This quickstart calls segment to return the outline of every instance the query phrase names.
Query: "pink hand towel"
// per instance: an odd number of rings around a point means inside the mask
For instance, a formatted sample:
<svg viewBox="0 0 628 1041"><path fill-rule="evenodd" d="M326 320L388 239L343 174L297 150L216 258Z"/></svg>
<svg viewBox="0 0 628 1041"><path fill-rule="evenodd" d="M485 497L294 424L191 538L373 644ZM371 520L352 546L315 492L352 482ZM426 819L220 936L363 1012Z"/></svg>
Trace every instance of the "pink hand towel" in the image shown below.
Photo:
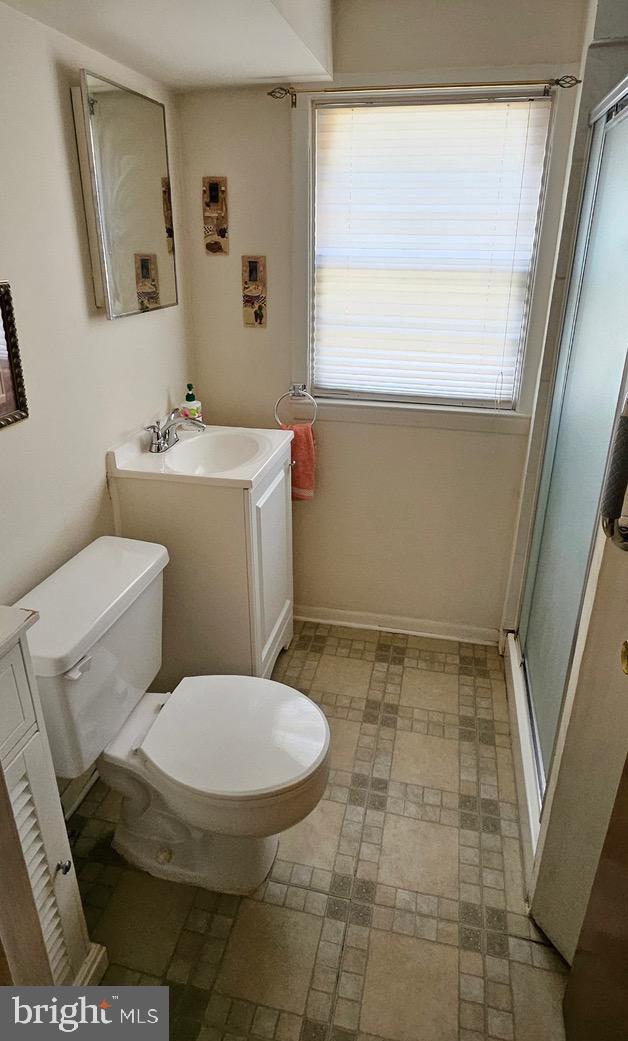
<svg viewBox="0 0 628 1041"><path fill-rule="evenodd" d="M311 424L302 424L286 425L282 424L283 429L293 430L294 436L292 443L292 501L298 501L309 500L313 498L315 481L316 449L314 432Z"/></svg>

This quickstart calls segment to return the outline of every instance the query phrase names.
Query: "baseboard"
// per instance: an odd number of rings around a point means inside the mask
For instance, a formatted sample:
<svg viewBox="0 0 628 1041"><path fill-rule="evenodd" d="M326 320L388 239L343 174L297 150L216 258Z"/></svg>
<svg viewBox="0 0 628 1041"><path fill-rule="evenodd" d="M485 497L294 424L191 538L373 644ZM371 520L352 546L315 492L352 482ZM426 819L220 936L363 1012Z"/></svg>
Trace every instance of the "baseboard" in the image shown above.
<svg viewBox="0 0 628 1041"><path fill-rule="evenodd" d="M359 612L304 605L295 605L295 620L337 625L353 628L361 628L397 632L410 635L447 639L470 643L497 645L499 633L497 629L454 623L448 623L411 617L365 612Z"/></svg>
<svg viewBox="0 0 628 1041"><path fill-rule="evenodd" d="M540 829L541 798L538 784L534 749L527 702L527 692L521 664L521 655L517 636L508 632L505 649L505 669L516 783L518 798L526 892L529 893L532 876L534 860Z"/></svg>
<svg viewBox="0 0 628 1041"><path fill-rule="evenodd" d="M91 942L88 953L80 968L78 973L74 981L74 986L82 986L97 985L101 980L108 965L107 947Z"/></svg>
<svg viewBox="0 0 628 1041"><path fill-rule="evenodd" d="M67 822L85 798L98 779L98 774L94 765L86 780L84 776L71 780L61 796L61 802L65 819Z"/></svg>

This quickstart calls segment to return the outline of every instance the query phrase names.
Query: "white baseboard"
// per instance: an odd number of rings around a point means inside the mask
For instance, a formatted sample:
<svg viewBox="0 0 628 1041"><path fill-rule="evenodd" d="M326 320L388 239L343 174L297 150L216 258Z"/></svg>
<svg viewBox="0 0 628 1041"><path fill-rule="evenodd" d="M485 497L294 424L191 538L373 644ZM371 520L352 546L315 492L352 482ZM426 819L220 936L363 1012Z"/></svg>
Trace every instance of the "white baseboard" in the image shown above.
<svg viewBox="0 0 628 1041"><path fill-rule="evenodd" d="M540 827L541 799L538 783L532 734L528 709L527 692L521 662L521 654L517 637L512 633L508 633L506 641L505 668L515 773L518 798L526 892L529 893Z"/></svg>
<svg viewBox="0 0 628 1041"><path fill-rule="evenodd" d="M108 957L106 947L92 942L90 944L88 953L80 968L78 973L74 981L74 986L86 986L99 984L108 966Z"/></svg>
<svg viewBox="0 0 628 1041"><path fill-rule="evenodd" d="M98 780L98 775L95 765L86 780L84 776L71 781L61 795L61 802L65 819L67 822Z"/></svg>
<svg viewBox="0 0 628 1041"><path fill-rule="evenodd" d="M397 632L410 635L447 639L470 643L497 645L499 633L497 629L454 623L448 623L410 617L366 612L359 612L304 605L295 605L294 612L295 620L337 625L353 628L359 628Z"/></svg>

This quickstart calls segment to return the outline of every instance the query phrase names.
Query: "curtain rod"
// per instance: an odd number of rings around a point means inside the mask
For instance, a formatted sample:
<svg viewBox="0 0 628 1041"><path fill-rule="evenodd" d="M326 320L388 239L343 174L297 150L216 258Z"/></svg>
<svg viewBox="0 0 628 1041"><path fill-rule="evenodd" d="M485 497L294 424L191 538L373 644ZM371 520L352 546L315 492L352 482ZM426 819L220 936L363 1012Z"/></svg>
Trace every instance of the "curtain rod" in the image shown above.
<svg viewBox="0 0 628 1041"><path fill-rule="evenodd" d="M291 107L296 108L298 94L343 94L361 92L400 92L410 90L469 89L512 87L541 86L545 87L548 94L551 87L558 87L566 89L574 87L583 81L572 75L564 75L557 78L538 80L506 81L493 84L481 83L440 83L367 86L323 87L319 88L286 86L280 85L267 92L268 96L278 100L289 96L291 100Z"/></svg>

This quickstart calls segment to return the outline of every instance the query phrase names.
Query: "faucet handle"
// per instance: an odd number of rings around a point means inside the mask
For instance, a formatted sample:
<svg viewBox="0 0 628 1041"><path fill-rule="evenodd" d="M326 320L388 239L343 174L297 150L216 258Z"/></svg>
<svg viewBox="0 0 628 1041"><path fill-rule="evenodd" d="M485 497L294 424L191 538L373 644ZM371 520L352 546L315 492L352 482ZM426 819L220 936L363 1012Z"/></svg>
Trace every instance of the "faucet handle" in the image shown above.
<svg viewBox="0 0 628 1041"><path fill-rule="evenodd" d="M156 423L150 424L143 428L145 431L150 433L151 435L150 451L154 453L160 450L160 445L162 437L162 432L159 420Z"/></svg>

